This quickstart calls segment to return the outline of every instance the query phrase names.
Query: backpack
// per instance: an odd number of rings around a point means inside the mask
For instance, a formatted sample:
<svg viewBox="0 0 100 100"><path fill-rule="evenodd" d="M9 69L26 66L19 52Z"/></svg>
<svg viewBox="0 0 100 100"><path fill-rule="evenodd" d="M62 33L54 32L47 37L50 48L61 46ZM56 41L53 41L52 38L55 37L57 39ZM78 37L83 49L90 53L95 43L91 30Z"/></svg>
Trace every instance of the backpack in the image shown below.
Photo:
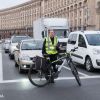
<svg viewBox="0 0 100 100"><path fill-rule="evenodd" d="M34 69L37 70L43 70L41 71L46 72L48 69L48 65L50 64L48 60L42 57L38 56L37 56L33 58L34 65Z"/></svg>

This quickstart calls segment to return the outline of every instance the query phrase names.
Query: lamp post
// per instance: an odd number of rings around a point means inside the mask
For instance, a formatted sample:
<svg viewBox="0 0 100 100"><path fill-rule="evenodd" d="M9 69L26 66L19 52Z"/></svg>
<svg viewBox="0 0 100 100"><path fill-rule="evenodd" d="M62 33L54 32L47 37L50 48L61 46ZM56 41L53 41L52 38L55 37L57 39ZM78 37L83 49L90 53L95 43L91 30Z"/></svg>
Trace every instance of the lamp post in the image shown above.
<svg viewBox="0 0 100 100"><path fill-rule="evenodd" d="M26 25L25 29L26 27L26 34L28 34L28 26Z"/></svg>

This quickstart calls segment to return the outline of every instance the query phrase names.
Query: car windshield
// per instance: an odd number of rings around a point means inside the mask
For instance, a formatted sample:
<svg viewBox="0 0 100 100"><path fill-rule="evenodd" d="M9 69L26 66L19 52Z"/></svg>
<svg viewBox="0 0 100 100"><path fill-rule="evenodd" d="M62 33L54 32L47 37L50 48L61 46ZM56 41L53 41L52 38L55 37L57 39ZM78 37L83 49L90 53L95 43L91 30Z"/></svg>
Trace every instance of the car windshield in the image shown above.
<svg viewBox="0 0 100 100"><path fill-rule="evenodd" d="M21 40L30 39L32 37L24 36L17 36L19 37L15 37L12 39L12 43L17 43L21 41Z"/></svg>
<svg viewBox="0 0 100 100"><path fill-rule="evenodd" d="M98 46L100 46L100 34L86 34L86 37L89 45Z"/></svg>
<svg viewBox="0 0 100 100"><path fill-rule="evenodd" d="M10 40L5 40L5 44L11 43L10 42Z"/></svg>
<svg viewBox="0 0 100 100"><path fill-rule="evenodd" d="M37 40L33 40L35 41L24 41L21 46L21 50L42 50L43 41Z"/></svg>

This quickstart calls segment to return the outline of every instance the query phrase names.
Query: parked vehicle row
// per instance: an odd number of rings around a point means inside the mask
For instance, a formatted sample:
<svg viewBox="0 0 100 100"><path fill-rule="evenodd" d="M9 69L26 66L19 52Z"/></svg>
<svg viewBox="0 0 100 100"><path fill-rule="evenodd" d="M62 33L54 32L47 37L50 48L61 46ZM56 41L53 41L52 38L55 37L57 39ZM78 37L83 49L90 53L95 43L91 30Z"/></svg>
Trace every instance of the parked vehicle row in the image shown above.
<svg viewBox="0 0 100 100"><path fill-rule="evenodd" d="M96 69L100 69L100 31L74 31L76 32L71 32L68 37L68 40L66 48L66 52L68 52L72 49L78 47L78 49L73 53L72 54L72 58L75 63L79 64L84 65L87 71L93 71L96 67ZM29 69L32 64L33 64L32 59L33 61L33 57L37 55L42 56L42 48L43 40L35 39L33 39L28 36L12 36L10 40L8 39L5 40L4 47L5 52L8 52L9 50L9 55L10 59L15 58L15 67L18 67L20 73L24 70L25 70Z"/></svg>
<svg viewBox="0 0 100 100"><path fill-rule="evenodd" d="M27 70L31 67L29 66L32 66L33 62L32 59L33 61L33 57L37 56L35 55L42 56L42 48L43 40L32 39L31 37L27 36L12 36L11 39L5 39L5 41L3 45L3 46L5 53L8 53L10 59L13 59L15 63L15 67L19 67L18 68L19 73L21 73L25 70Z"/></svg>

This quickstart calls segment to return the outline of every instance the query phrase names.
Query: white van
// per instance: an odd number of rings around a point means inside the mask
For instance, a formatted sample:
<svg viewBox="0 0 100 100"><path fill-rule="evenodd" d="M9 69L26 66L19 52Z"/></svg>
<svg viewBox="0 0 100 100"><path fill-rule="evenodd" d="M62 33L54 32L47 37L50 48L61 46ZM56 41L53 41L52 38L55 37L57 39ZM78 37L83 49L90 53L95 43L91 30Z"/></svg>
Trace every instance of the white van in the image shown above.
<svg viewBox="0 0 100 100"><path fill-rule="evenodd" d="M100 69L100 31L88 31L80 32L82 31L78 31L74 32L71 32L68 38L67 48L67 52L68 52L72 49L76 47L78 47L78 48L73 54L72 52L72 57L73 61L80 64L85 65L87 71L93 71L94 68Z"/></svg>

